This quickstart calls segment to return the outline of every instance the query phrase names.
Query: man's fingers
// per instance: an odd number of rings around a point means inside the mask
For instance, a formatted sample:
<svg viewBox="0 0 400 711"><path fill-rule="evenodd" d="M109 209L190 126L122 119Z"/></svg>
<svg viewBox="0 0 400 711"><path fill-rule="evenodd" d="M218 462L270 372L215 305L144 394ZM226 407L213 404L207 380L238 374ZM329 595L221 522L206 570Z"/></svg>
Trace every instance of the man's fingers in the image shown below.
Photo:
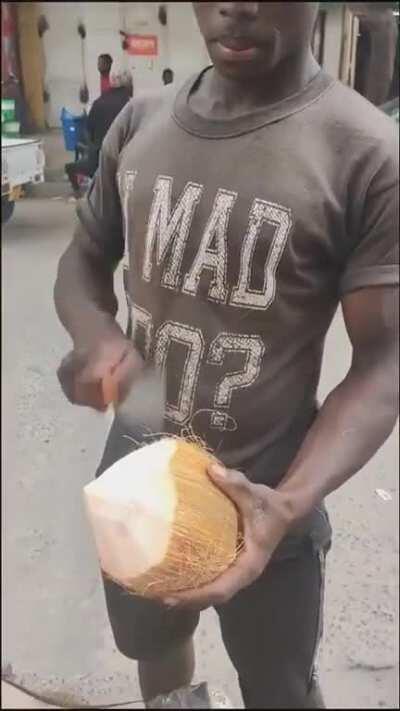
<svg viewBox="0 0 400 711"><path fill-rule="evenodd" d="M243 588L246 587L256 580L262 572L264 567L264 562L258 564L252 552L245 552L241 554L233 565L214 582L195 590L176 594L171 598L164 600L165 604L172 606L202 609L212 606L218 606L226 603Z"/></svg>
<svg viewBox="0 0 400 711"><path fill-rule="evenodd" d="M98 380L89 382L75 381L74 396L73 403L82 405L89 406L99 411L105 411L109 403L105 403L102 382L99 378Z"/></svg>
<svg viewBox="0 0 400 711"><path fill-rule="evenodd" d="M58 370L58 378L64 393L73 404L85 405L103 411L113 402L118 402L123 399L129 391L130 385L142 364L142 359L128 340L117 337L113 339L106 338L103 342L99 342L95 348L77 348L72 351L63 360Z"/></svg>
<svg viewBox="0 0 400 711"><path fill-rule="evenodd" d="M210 477L219 488L226 493L231 500L236 504L240 512L244 517L251 512L253 500L253 494L250 482L241 472L224 468L221 464L215 464L210 467L208 472Z"/></svg>
<svg viewBox="0 0 400 711"><path fill-rule="evenodd" d="M76 378L75 387L75 402L89 403L98 410L105 410L111 404L123 400L129 388L130 383L134 376L135 363L128 350L122 356L118 362L114 363L110 360L106 359L97 361L93 364L89 363Z"/></svg>
<svg viewBox="0 0 400 711"><path fill-rule="evenodd" d="M71 352L63 359L57 371L57 375L62 389L67 398L72 402L75 402L75 385L77 368L81 367L81 362L78 356L73 352Z"/></svg>
<svg viewBox="0 0 400 711"><path fill-rule="evenodd" d="M114 379L118 386L118 402L122 403L128 395L131 387L139 375L140 370L143 368L143 363L141 359L137 357L136 353L131 352L126 354L126 355L117 366L113 374Z"/></svg>

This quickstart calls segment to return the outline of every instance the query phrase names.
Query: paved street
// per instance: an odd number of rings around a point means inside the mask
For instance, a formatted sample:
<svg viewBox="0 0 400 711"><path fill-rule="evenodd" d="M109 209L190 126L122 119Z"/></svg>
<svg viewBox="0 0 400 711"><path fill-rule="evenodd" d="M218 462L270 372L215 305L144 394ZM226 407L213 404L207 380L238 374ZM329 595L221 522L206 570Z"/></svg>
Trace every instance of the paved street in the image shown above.
<svg viewBox="0 0 400 711"><path fill-rule="evenodd" d="M70 406L62 397L55 374L58 363L69 347L69 340L56 320L52 297L57 261L71 235L75 208L63 200L27 199L16 205L15 215L3 231L2 280L3 312L3 480L3 646L2 675L60 706L124 704L140 700L135 666L116 653L109 630L95 557L82 506L82 487L91 479L102 450L109 421L103 416ZM362 473L328 501L335 532L333 551L329 557L326 602L325 640L321 662L323 680L328 706L339 708L397 708L398 648L398 465L396 432ZM214 612L204 614L197 636L198 677L226 691L237 708L241 705L234 672L224 653ZM349 348L342 322L338 316L329 334L321 390L322 396L343 377L349 362ZM374 493L378 487L390 493L393 500L385 501Z"/></svg>

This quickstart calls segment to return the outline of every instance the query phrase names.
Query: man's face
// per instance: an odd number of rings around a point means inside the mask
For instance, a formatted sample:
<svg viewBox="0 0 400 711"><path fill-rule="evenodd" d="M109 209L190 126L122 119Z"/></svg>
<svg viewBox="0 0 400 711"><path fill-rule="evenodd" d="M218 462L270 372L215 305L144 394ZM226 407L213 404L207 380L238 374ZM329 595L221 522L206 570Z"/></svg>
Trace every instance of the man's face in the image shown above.
<svg viewBox="0 0 400 711"><path fill-rule="evenodd" d="M199 27L207 46L212 61L218 72L225 76L240 80L261 78L266 75L284 59L300 49L309 45L318 9L318 2L195 2L193 4Z"/></svg>

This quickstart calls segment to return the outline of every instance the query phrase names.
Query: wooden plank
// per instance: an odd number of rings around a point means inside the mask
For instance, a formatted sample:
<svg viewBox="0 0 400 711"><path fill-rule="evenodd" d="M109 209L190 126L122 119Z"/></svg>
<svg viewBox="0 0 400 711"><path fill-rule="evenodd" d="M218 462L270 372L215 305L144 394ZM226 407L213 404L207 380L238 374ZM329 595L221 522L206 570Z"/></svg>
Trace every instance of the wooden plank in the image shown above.
<svg viewBox="0 0 400 711"><path fill-rule="evenodd" d="M38 7L36 2L17 2L17 28L22 81L25 99L30 111L31 116L37 130L44 129L46 125L45 118L45 110L43 97L44 85L44 66L42 42L39 36L37 27L38 13Z"/></svg>

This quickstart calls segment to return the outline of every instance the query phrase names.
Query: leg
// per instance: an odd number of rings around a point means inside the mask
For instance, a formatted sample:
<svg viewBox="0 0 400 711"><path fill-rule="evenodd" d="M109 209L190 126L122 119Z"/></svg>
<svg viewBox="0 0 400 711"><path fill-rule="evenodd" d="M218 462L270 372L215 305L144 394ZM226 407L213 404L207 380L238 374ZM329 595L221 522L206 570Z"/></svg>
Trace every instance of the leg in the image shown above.
<svg viewBox="0 0 400 711"><path fill-rule="evenodd" d="M322 697L314 680L314 664L321 633L322 615L323 581L322 557L310 547L294 558L271 562L259 580L234 598L231 602L217 610L220 617L223 639L230 658L237 671L246 708L267 709L324 708Z"/></svg>
<svg viewBox="0 0 400 711"><path fill-rule="evenodd" d="M143 699L147 702L159 695L168 693L176 689L190 684L194 671L194 651L192 637L198 623L199 614L188 612L173 611L155 602L129 594L109 579L104 578L103 582L109 619L117 648L125 656L139 662L139 678Z"/></svg>
<svg viewBox="0 0 400 711"><path fill-rule="evenodd" d="M132 660L139 660L139 678L143 698L147 702L159 695L168 693L180 687L189 685L193 677L195 660L192 637L199 621L199 613L188 611L171 610L158 603L129 594L108 578L104 577L103 582L108 613L116 645L121 653ZM102 460L96 475L99 476L116 461L131 452L135 445L124 436L124 429L116 420L111 429Z"/></svg>
<svg viewBox="0 0 400 711"><path fill-rule="evenodd" d="M92 177L94 168L93 159L89 160L88 158L82 158L82 159L73 163L69 163L65 165L65 171L68 177L72 187L75 196L78 197L80 196L80 190L77 175L81 174L88 177Z"/></svg>
<svg viewBox="0 0 400 711"><path fill-rule="evenodd" d="M174 690L178 689L185 686L189 686L193 678L195 666L195 659L193 639L189 638L179 646L173 649L169 652L151 661L139 661L138 667L139 671L139 679L142 696L145 702L155 698L160 694L167 694Z"/></svg>
<svg viewBox="0 0 400 711"><path fill-rule="evenodd" d="M80 164L75 162L75 163L72 162L65 165L65 172L67 175L73 191L74 197L79 197L80 193L78 180L76 175L79 173L79 169L76 167Z"/></svg>

